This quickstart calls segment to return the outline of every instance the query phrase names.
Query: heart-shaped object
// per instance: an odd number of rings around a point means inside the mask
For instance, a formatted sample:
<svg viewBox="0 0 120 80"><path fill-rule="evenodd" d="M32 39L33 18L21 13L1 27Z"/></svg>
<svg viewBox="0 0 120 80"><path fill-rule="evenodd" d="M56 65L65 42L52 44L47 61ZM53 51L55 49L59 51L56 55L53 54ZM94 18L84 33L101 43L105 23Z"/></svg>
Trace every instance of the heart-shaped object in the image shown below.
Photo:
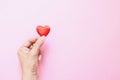
<svg viewBox="0 0 120 80"><path fill-rule="evenodd" d="M40 26L37 26L36 30L40 36L47 36L48 35L50 31L50 27L46 25L44 26L38 25Z"/></svg>

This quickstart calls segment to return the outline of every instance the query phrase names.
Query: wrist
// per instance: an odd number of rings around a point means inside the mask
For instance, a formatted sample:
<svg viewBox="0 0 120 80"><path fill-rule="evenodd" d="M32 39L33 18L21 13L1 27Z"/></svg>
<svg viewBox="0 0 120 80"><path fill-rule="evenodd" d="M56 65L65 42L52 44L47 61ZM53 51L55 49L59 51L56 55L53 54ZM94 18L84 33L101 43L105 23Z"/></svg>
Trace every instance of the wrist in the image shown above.
<svg viewBox="0 0 120 80"><path fill-rule="evenodd" d="M29 69L25 70L22 72L22 80L38 80L39 76L37 70L36 71L30 70L32 69L28 70Z"/></svg>

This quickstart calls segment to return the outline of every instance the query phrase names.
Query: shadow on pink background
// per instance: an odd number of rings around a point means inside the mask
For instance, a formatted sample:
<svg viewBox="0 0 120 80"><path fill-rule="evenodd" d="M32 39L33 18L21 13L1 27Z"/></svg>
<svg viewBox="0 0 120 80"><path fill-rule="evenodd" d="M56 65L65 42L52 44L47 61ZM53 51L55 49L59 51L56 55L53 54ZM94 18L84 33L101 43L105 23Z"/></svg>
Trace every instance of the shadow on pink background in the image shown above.
<svg viewBox="0 0 120 80"><path fill-rule="evenodd" d="M21 80L20 68L18 59L17 54L17 49L29 38L33 37L38 36L35 29L38 24L42 25L46 25L46 24L51 26L51 31L47 38L45 43L41 49L44 54L41 62L40 69L40 74L41 80L120 80L120 4L120 0L58 0L21 0L5 0L0 2L0 37L1 35L0 44L1 51L0 54L0 80Z"/></svg>

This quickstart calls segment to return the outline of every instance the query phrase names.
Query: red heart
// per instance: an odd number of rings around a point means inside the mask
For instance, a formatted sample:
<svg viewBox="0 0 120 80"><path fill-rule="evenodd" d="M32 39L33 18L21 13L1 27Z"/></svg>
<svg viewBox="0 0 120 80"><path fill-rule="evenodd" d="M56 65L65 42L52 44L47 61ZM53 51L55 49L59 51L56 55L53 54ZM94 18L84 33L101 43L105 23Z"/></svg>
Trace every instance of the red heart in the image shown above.
<svg viewBox="0 0 120 80"><path fill-rule="evenodd" d="M43 26L45 27L38 25L40 26L37 26L36 30L40 36L47 36L50 31L50 27L46 25L47 26Z"/></svg>

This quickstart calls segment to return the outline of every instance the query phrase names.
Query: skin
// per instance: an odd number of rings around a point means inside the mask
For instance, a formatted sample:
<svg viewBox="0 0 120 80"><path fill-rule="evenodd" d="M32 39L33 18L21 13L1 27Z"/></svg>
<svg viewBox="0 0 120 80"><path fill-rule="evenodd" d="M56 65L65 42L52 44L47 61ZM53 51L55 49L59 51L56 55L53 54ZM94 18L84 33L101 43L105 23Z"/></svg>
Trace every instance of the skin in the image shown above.
<svg viewBox="0 0 120 80"><path fill-rule="evenodd" d="M39 80L39 76L37 71L38 67L39 56L41 55L40 50L40 48L44 42L45 37L43 35L42 37L34 38L30 39L27 41L19 48L17 53L18 55L21 66L22 72L22 80Z"/></svg>

